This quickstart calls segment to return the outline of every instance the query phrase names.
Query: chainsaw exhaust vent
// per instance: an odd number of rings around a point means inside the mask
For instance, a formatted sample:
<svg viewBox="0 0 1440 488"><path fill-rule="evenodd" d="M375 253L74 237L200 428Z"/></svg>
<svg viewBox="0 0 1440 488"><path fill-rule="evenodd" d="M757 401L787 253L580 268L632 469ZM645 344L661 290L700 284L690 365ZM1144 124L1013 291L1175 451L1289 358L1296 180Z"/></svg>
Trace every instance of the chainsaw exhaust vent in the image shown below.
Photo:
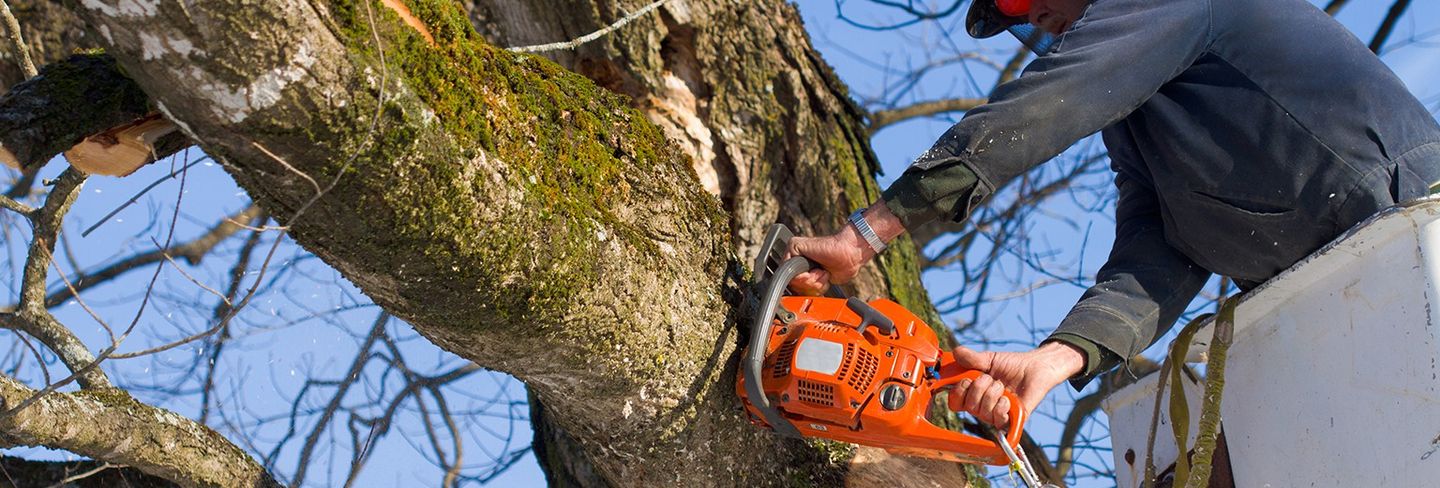
<svg viewBox="0 0 1440 488"><path fill-rule="evenodd" d="M802 379L798 381L798 391L799 399L803 401L819 405L830 406L834 404L834 386L817 382Z"/></svg>
<svg viewBox="0 0 1440 488"><path fill-rule="evenodd" d="M773 378L782 378L790 374L790 368L797 343L793 339L783 344L776 354L772 375Z"/></svg>

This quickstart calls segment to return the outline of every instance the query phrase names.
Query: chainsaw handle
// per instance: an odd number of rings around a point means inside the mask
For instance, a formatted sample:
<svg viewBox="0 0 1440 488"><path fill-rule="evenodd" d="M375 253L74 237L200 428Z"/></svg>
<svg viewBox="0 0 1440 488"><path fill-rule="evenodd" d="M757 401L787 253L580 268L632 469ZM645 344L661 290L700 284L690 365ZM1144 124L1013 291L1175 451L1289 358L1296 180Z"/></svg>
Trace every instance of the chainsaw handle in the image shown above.
<svg viewBox="0 0 1440 488"><path fill-rule="evenodd" d="M751 403L756 406L772 429L783 435L797 438L801 437L799 431L788 421L784 419L763 392L761 375L771 333L770 326L775 317L781 296L784 292L786 283L795 276L810 269L811 261L803 257L792 257L776 267L768 278L767 286L758 292L758 307L754 311L750 328L750 338L745 359L742 365L746 391Z"/></svg>
<svg viewBox="0 0 1440 488"><path fill-rule="evenodd" d="M1003 430L1007 442L1013 447L1018 447L1026 420L1023 406L1018 396L1007 388L1004 392L1004 397L1010 402L1008 426ZM985 373L978 370L968 370L947 376L943 376L948 368L952 372L960 367L952 362L947 363L943 358L940 365L941 377L930 384L930 390L933 398L934 393L942 390L951 389L962 380L968 379L972 381L976 380Z"/></svg>

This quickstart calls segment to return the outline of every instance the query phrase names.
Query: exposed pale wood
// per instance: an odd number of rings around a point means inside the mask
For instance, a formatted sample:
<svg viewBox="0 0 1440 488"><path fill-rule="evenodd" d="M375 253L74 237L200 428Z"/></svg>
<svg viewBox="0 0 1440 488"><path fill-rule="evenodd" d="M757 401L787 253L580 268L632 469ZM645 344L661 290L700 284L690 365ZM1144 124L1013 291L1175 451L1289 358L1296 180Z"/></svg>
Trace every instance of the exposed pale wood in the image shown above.
<svg viewBox="0 0 1440 488"><path fill-rule="evenodd" d="M82 171L92 175L127 176L141 167L154 161L156 155L155 144L159 139L176 131L177 127L157 113L152 113L146 117L126 125L116 127L88 137L64 153L71 164Z"/></svg>

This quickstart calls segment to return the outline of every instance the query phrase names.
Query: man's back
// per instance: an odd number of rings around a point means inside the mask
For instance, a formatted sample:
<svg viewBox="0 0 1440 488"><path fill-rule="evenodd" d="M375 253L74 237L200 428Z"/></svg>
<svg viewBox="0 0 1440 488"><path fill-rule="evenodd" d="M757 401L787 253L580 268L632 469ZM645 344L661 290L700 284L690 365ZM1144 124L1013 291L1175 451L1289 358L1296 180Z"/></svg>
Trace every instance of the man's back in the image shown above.
<svg viewBox="0 0 1440 488"><path fill-rule="evenodd" d="M1160 10L1189 17L1174 23L1193 30L1172 37L1176 42L1131 48L1174 50L1177 56L1194 56L1194 62L1165 84L1138 109L1104 132L1118 170L1152 186L1164 214L1166 240L1204 268L1254 284L1269 278L1367 216L1392 203L1421 196L1440 173L1440 127L1394 75L1362 43L1327 15L1301 0L1201 0L1209 7ZM1196 0L1162 0L1156 3L1192 3Z"/></svg>

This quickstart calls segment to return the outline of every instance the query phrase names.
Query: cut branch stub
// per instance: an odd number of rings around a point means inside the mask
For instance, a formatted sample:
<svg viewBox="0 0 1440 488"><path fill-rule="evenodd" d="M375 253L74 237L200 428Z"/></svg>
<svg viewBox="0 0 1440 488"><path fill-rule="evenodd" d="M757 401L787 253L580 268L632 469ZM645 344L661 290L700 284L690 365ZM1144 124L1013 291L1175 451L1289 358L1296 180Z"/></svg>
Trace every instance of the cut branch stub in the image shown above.
<svg viewBox="0 0 1440 488"><path fill-rule="evenodd" d="M38 76L17 85L0 99L0 161L11 167L27 169L40 166L89 135L133 122L151 112L146 95L120 69L109 55L76 55L45 67ZM76 113L84 113L85 117L75 117Z"/></svg>
<svg viewBox="0 0 1440 488"><path fill-rule="evenodd" d="M142 166L154 161L158 155L156 144L161 138L176 133L177 127L158 113L152 113L138 120L88 137L64 153L71 164L87 174L118 176L127 176Z"/></svg>

